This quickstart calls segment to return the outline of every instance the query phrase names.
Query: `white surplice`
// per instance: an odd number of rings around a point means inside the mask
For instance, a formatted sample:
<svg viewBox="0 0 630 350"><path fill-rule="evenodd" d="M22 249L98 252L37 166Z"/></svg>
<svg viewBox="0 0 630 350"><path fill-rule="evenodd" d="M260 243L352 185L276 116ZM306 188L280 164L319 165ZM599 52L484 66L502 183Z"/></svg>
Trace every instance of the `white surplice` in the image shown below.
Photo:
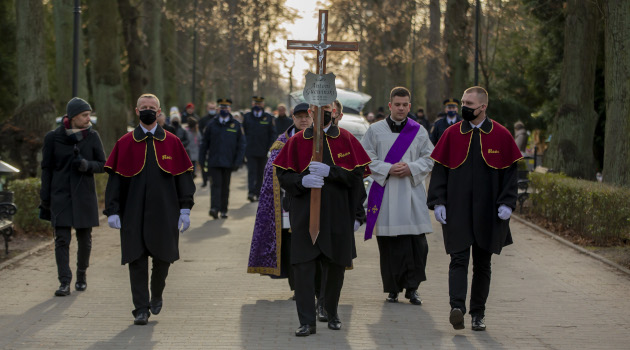
<svg viewBox="0 0 630 350"><path fill-rule="evenodd" d="M372 173L373 180L385 188L383 198L374 232L378 236L418 235L432 232L432 226L427 205L426 190L424 180L431 171L434 163L430 156L434 147L425 129L421 126L413 141L400 161L407 163L412 175L402 178L392 175L388 177L392 164L384 162L385 157L400 134L392 132L386 120L382 120L371 125L361 142L372 161L369 167Z"/></svg>

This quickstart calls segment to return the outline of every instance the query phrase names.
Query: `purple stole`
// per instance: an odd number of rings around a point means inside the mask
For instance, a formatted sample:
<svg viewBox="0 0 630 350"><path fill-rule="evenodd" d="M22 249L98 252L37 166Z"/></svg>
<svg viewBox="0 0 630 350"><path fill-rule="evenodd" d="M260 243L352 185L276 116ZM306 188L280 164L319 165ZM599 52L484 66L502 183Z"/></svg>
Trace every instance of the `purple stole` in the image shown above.
<svg viewBox="0 0 630 350"><path fill-rule="evenodd" d="M406 125L403 128L385 157L384 162L393 164L399 162L412 143L421 125L408 117ZM368 198L366 229L364 239L368 240L372 237L372 233L374 229L380 210L384 193L385 187L374 181L371 186L370 192Z"/></svg>

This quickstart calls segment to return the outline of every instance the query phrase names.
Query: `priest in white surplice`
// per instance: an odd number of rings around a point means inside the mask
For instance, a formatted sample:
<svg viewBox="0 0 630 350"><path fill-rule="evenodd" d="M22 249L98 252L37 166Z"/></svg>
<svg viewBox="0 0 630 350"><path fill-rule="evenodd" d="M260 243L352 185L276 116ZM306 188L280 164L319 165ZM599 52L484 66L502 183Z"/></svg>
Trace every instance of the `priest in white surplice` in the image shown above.
<svg viewBox="0 0 630 350"><path fill-rule="evenodd" d="M426 279L425 270L428 251L428 246L425 234L433 232L426 200L424 180L433 168L433 161L430 156L434 148L426 130L407 117L411 107L409 91L403 87L397 87L391 90L389 106L391 113L386 119L372 124L363 138L361 143L372 160L370 167L374 181L368 203L368 225L366 231L366 239L371 238L370 215L375 222L373 231L376 235L380 254L380 263L384 292L388 293L387 302L398 302L398 293L405 289L405 296L413 305L421 305L422 301L417 291L420 283Z"/></svg>

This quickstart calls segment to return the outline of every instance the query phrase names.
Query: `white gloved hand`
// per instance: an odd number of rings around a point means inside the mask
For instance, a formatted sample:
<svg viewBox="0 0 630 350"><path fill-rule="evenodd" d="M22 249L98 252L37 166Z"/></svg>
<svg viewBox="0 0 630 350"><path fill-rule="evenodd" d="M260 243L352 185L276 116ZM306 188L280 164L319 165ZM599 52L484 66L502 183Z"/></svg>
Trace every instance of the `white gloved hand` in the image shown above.
<svg viewBox="0 0 630 350"><path fill-rule="evenodd" d="M442 224L447 224L446 221L446 213L445 206L443 205L436 205L434 208L434 215L437 221L441 223Z"/></svg>
<svg viewBox="0 0 630 350"><path fill-rule="evenodd" d="M189 228L190 224L190 219L189 215L190 213L190 209L180 209L180 214L178 224L178 228L180 231L180 233L183 233Z"/></svg>
<svg viewBox="0 0 630 350"><path fill-rule="evenodd" d="M115 215L117 214L108 216L108 223L110 227L111 228L115 229L119 229L121 228L121 224L119 215Z"/></svg>
<svg viewBox="0 0 630 350"><path fill-rule="evenodd" d="M324 180L322 176L311 174L307 175L302 178L302 185L307 188L321 188L324 184Z"/></svg>
<svg viewBox="0 0 630 350"><path fill-rule="evenodd" d="M355 220L354 223L354 232L355 232L359 229L361 225L359 221L357 220Z"/></svg>
<svg viewBox="0 0 630 350"><path fill-rule="evenodd" d="M509 207L503 204L498 208L498 217L503 220L507 220L510 218L512 213L512 209Z"/></svg>
<svg viewBox="0 0 630 350"><path fill-rule="evenodd" d="M311 174L316 175L323 177L327 177L329 174L330 170L330 166L320 162L312 161L309 166L309 170Z"/></svg>

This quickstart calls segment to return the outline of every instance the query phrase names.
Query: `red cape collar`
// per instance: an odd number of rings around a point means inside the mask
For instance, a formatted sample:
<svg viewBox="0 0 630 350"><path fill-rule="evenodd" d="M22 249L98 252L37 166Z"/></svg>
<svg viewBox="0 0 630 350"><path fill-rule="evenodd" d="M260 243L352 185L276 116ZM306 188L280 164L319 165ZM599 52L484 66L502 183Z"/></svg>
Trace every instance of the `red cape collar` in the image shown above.
<svg viewBox="0 0 630 350"><path fill-rule="evenodd" d="M487 117L480 128L480 143L482 156L487 165L493 168L500 169L507 168L515 162L523 158L521 153L516 145L512 136L508 130L500 124L488 118ZM432 159L450 169L454 169L460 166L464 163L468 156L473 133L473 129L468 121L460 121L447 129L441 137L431 155Z"/></svg>
<svg viewBox="0 0 630 350"><path fill-rule="evenodd" d="M118 140L107 160L105 167L108 172L116 173L126 177L132 177L140 173L144 168L146 157L147 145L146 141L147 137L143 130L138 126L134 131L126 134ZM173 175L178 175L193 170L192 164L179 138L171 133L164 130L158 125L154 137L154 141L155 153L158 166L164 171Z"/></svg>
<svg viewBox="0 0 630 350"><path fill-rule="evenodd" d="M365 167L364 177L370 174L367 166L371 160L357 139L347 131L336 126L331 126L326 134L324 147L328 147L334 164L346 170L351 171L358 167ZM274 166L287 170L290 169L300 174L307 169L312 159L313 139L313 131L311 127L297 133L287 141L286 145L282 149L273 163Z"/></svg>

